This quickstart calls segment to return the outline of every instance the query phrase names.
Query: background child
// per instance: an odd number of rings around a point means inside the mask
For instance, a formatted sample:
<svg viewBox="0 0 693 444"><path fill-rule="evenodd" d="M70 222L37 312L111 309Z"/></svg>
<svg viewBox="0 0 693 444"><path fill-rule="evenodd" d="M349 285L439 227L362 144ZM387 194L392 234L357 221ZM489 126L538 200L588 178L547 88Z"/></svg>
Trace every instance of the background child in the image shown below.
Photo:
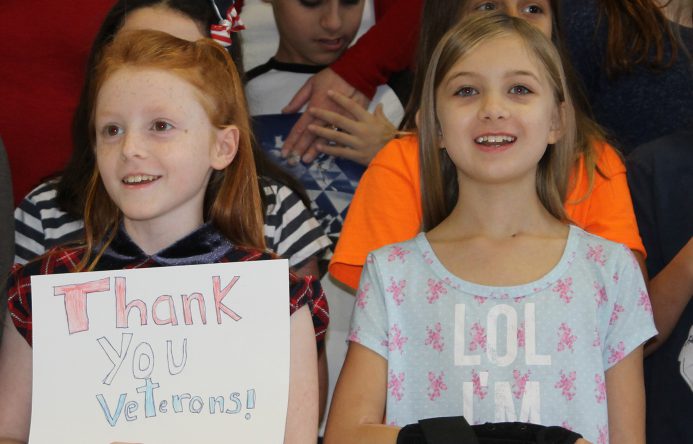
<svg viewBox="0 0 693 444"><path fill-rule="evenodd" d="M281 156L282 142L299 115L282 115L280 111L311 75L320 71L339 57L347 48L358 31L364 4L364 0L320 0L312 3L299 0L273 0L272 6L279 33L279 45L275 56L266 63L249 71L246 77L249 108L255 122L256 135L265 150L283 167L302 182L313 204L313 210L329 237L335 242L341 230L342 221L348 207L356 185L369 159L359 163L324 154L310 165L302 164L295 159L283 160ZM382 138L376 136L378 148L396 132L393 124L399 124L403 111L401 103L394 91L386 85L378 88L371 107L372 114L364 111L364 118L372 117L374 121L364 126L366 133L384 134ZM365 136L349 131L354 126L344 122L340 129L346 132L354 144L361 143Z"/></svg>
<svg viewBox="0 0 693 444"><path fill-rule="evenodd" d="M133 31L120 34L104 52L87 93L89 109L93 110L89 132L96 156L96 164L90 178L85 213L85 244L74 247L57 247L36 261L14 269L8 288L12 327L8 317L0 355L0 386L3 396L0 406L0 429L5 437L25 442L28 438L31 397L31 295L29 281L31 274L271 259L273 255L264 252L261 206L252 152L250 129L240 79L226 50L211 40L188 42L158 31ZM286 442L308 442L314 438L317 425L317 391L316 350L310 310L316 309L315 328L321 337L326 326L318 311L325 310L324 295L318 283L310 278L300 279L290 275L291 341L289 411L287 418Z"/></svg>
<svg viewBox="0 0 693 444"><path fill-rule="evenodd" d="M575 119L559 56L551 42L523 20L500 15L483 15L463 22L443 37L428 66L419 118L425 203L424 232L410 241L382 248L368 258L357 296L348 353L330 413L326 442L395 442L398 427L426 417L463 415L472 423L491 421L524 421L571 428L596 443L644 443L644 395L642 379L642 343L655 333L647 294L639 267L628 249L565 224L564 200L568 175L575 155Z"/></svg>
<svg viewBox="0 0 693 444"><path fill-rule="evenodd" d="M634 150L627 158L628 176L641 233L648 252L647 263L649 275L654 277L650 280L651 297L655 322L659 332L655 340L649 343L645 353L651 353L645 360L645 374L647 410L647 443L652 444L685 444L693 434L693 423L689 420L693 415L693 305L693 197L690 191L693 180L693 151L689 148L693 131L684 131L650 142Z"/></svg>
<svg viewBox="0 0 693 444"><path fill-rule="evenodd" d="M16 228L16 262L24 263L57 245L78 239L83 235L82 222L87 183L94 164L94 157L89 138L89 117L91 110L86 105L86 92L91 78L87 76L83 92L75 112L73 124L73 150L70 162L60 177L44 182L25 197L15 212ZM266 160L262 152L257 149L255 158L265 217L265 240L267 247L288 259L293 269L300 274L317 274L317 257L331 244L301 199L302 190L293 178ZM91 72L102 49L120 30L145 29L157 29L185 39L195 40L209 35L210 26L219 22L212 0L118 0L108 13L94 41L89 58L87 73ZM240 42L237 33L229 50L236 61L240 61Z"/></svg>

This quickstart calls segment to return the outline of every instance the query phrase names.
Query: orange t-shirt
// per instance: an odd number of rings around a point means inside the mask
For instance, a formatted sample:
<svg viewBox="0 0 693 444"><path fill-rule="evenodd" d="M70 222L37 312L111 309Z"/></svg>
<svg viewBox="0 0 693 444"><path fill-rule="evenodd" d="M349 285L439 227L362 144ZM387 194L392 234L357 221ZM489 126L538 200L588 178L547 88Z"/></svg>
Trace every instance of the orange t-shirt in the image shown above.
<svg viewBox="0 0 693 444"><path fill-rule="evenodd" d="M353 198L328 270L336 279L353 288L357 288L361 272L368 253L385 245L410 239L421 230L422 214L418 144L417 137L411 135L390 141L375 157L362 177ZM585 197L589 184L583 161L578 166L576 184L569 193L565 207L568 216L575 224L589 232L622 244L645 255L644 247L640 238L626 177L625 166L612 146L601 142L596 146L598 167L605 177L595 172L592 192Z"/></svg>

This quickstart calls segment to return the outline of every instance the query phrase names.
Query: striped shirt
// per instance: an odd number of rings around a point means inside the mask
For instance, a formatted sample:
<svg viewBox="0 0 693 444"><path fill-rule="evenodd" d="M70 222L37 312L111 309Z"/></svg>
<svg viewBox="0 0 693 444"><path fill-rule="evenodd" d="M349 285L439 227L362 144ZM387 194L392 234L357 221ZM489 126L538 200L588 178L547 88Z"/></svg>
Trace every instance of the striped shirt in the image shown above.
<svg viewBox="0 0 693 444"><path fill-rule="evenodd" d="M288 259L291 267L299 267L313 256L320 257L331 244L320 225L296 194L289 188L271 179L263 177L261 181L267 204L265 214L264 234L267 248ZM59 208L56 199L57 194L56 179L41 184L29 193L15 210L15 263L23 264L55 246L80 239L83 234L83 221L74 218Z"/></svg>

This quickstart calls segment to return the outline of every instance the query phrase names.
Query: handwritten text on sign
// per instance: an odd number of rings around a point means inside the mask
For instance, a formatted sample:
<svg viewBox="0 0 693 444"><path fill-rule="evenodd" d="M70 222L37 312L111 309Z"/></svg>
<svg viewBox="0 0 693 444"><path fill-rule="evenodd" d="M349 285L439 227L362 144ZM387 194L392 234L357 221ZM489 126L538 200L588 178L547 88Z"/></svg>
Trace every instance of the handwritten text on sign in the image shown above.
<svg viewBox="0 0 693 444"><path fill-rule="evenodd" d="M272 443L282 441L288 396L289 326L288 264L285 260L39 276L32 278L34 377L31 442L102 442L121 441L153 443L226 442L231 438L244 442Z"/></svg>

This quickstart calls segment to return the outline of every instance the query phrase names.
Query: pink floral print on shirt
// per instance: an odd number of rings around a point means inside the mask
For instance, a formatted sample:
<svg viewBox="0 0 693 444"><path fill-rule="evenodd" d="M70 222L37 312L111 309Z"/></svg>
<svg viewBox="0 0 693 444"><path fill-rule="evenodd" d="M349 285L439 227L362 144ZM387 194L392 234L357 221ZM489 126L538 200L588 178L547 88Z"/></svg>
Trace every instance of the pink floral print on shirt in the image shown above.
<svg viewBox="0 0 693 444"><path fill-rule="evenodd" d="M390 396L398 401L401 401L404 395L404 388L403 386L405 378L405 374L402 372L396 374L391 369L389 372L388 390L390 391Z"/></svg>
<svg viewBox="0 0 693 444"><path fill-rule="evenodd" d="M444 381L444 372L441 372L437 377L434 372L428 371L428 378L429 382L428 393L429 399L432 401L441 396L441 391L448 389Z"/></svg>
<svg viewBox="0 0 693 444"><path fill-rule="evenodd" d="M622 341L617 344L615 348L608 346L609 355L608 362L610 364L614 364L622 360L625 356L625 346Z"/></svg>
<svg viewBox="0 0 693 444"><path fill-rule="evenodd" d="M589 260L603 267L605 264L606 260L604 256L604 247L601 245L595 245L597 246L588 245L588 251L586 257Z"/></svg>
<svg viewBox="0 0 693 444"><path fill-rule="evenodd" d="M566 400L570 401L574 398L575 394L575 388L576 372L574 371L570 372L566 374L562 369L560 372L560 379L555 383L554 387L561 390L561 394Z"/></svg>
<svg viewBox="0 0 693 444"><path fill-rule="evenodd" d="M572 352L575 351L573 347L577 337L572 334L572 329L565 323L561 323L558 331L559 341L557 347L557 351L560 352L568 349Z"/></svg>
<svg viewBox="0 0 693 444"><path fill-rule="evenodd" d="M445 285L443 281L432 279L429 278L427 284L428 284L427 299L428 303L431 304L437 301L441 296L447 294L447 290L445 289Z"/></svg>
<svg viewBox="0 0 693 444"><path fill-rule="evenodd" d="M368 293L370 289L370 282L367 282L358 290L356 298L356 306L360 308L360 309L364 309L367 305L367 301Z"/></svg>
<svg viewBox="0 0 693 444"><path fill-rule="evenodd" d="M512 388L513 395L516 399L520 399L524 394L527 382L531 374L531 370L528 370L527 373L523 374L518 370L514 368L513 373L513 378L514 380Z"/></svg>
<svg viewBox="0 0 693 444"><path fill-rule="evenodd" d="M356 327L358 328L351 330L349 335L347 339L349 341L360 343L361 342L359 337L360 327Z"/></svg>
<svg viewBox="0 0 693 444"><path fill-rule="evenodd" d="M426 328L427 333L427 337L425 341L425 345L429 345L435 350L442 353L444 346L444 339L442 335L442 326L438 321L432 328L428 326Z"/></svg>
<svg viewBox="0 0 693 444"><path fill-rule="evenodd" d="M597 444L608 444L609 440L608 425L603 425L605 426L599 426L598 429L599 436L598 437Z"/></svg>
<svg viewBox="0 0 693 444"><path fill-rule="evenodd" d="M604 377L600 374L596 374L594 379L596 384L595 389L595 398L597 403L602 403L606 401L606 387Z"/></svg>
<svg viewBox="0 0 693 444"><path fill-rule="evenodd" d="M392 262L398 259L403 264L406 260L406 255L410 253L410 251L406 250L399 246L393 246L390 251L388 258L388 262Z"/></svg>
<svg viewBox="0 0 693 444"><path fill-rule="evenodd" d="M518 327L517 333L517 337L518 347L521 348L525 347L525 323L523 322L522 321Z"/></svg>
<svg viewBox="0 0 693 444"><path fill-rule="evenodd" d="M476 370L472 370L472 374L473 392L475 396L482 400L487 396L488 392L488 388L482 386L480 376Z"/></svg>
<svg viewBox="0 0 693 444"><path fill-rule="evenodd" d="M608 297L607 295L605 286L595 281L593 285L596 292L595 295L595 300L598 306L600 306L600 307L607 302L608 302Z"/></svg>
<svg viewBox="0 0 693 444"><path fill-rule="evenodd" d="M408 337L403 336L401 331L398 325L394 324L389 331L387 343L382 345L386 345L391 352L397 350L402 354L404 344L408 341Z"/></svg>
<svg viewBox="0 0 693 444"><path fill-rule="evenodd" d="M621 314L624 310L624 308L622 305L615 303L613 308L609 322L610 327L611 326L615 324L618 320L620 312Z"/></svg>
<svg viewBox="0 0 693 444"><path fill-rule="evenodd" d="M642 307L646 312L651 313L652 313L652 308L650 299L648 294L646 290L640 289L639 294L638 305Z"/></svg>
<svg viewBox="0 0 693 444"><path fill-rule="evenodd" d="M386 290L387 292L392 294L392 299L398 307L404 300L404 289L406 285L406 280L401 280L397 282L391 276L391 284Z"/></svg>
<svg viewBox="0 0 693 444"><path fill-rule="evenodd" d="M478 349L486 350L487 337L485 329L477 322L472 325L470 334L472 338L469 345L469 351L475 351Z"/></svg>
<svg viewBox="0 0 693 444"><path fill-rule="evenodd" d="M573 282L572 277L568 277L564 279L559 279L555 285L552 289L552 291L558 294L561 299L568 303L572 300L573 296L573 292L572 287Z"/></svg>

